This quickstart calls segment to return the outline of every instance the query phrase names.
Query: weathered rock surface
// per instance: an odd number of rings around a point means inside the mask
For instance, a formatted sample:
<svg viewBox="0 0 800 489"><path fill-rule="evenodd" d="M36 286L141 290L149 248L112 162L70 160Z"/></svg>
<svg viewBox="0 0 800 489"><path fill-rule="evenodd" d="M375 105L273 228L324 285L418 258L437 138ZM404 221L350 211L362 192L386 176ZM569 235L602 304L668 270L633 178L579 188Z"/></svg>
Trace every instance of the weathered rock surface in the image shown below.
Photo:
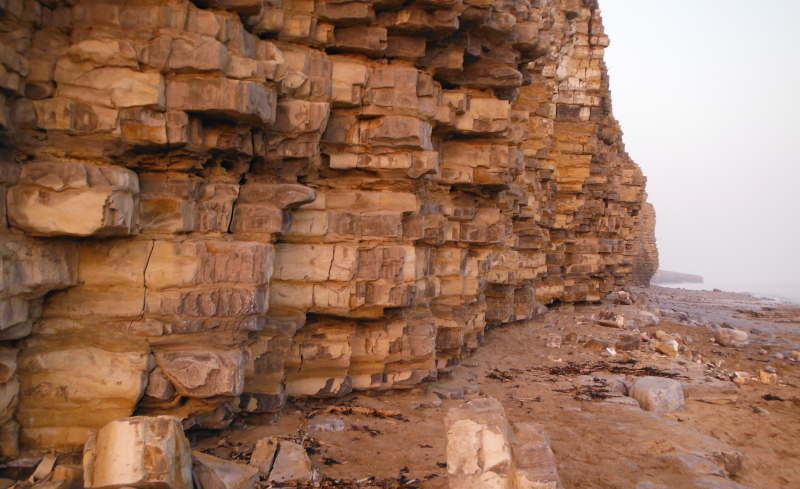
<svg viewBox="0 0 800 489"><path fill-rule="evenodd" d="M625 153L618 122L613 117L603 52L608 43L596 3L553 0L530 2L247 2L30 0L0 3L0 18L13 29L0 29L0 148L0 342L14 341L19 353L7 351L5 390L20 393L0 416L2 436L36 448L82 444L88 432L130 414L173 414L189 427L225 428L236 411L269 412L281 408L287 396L338 396L352 391L411 388L455 367L464 351L477 348L486 327L528 319L554 301L594 301L648 273L655 252L642 172ZM15 441L0 445L3 457L16 454Z"/></svg>
<svg viewBox="0 0 800 489"><path fill-rule="evenodd" d="M167 487L177 489L192 489L192 456L179 419L166 416L153 417L134 417L113 421L88 437L84 451L84 483L86 488L104 488L135 487L140 488Z"/></svg>
<svg viewBox="0 0 800 489"><path fill-rule="evenodd" d="M314 477L311 461L303 447L296 443L274 437L269 437L258 441L250 459L249 464L260 472L270 483L306 483ZM332 418L342 424L341 429L344 429L343 422L337 418ZM325 431L335 431L331 429Z"/></svg>
<svg viewBox="0 0 800 489"><path fill-rule="evenodd" d="M519 489L561 489L562 485L557 469L557 465L550 438L543 426L533 423L514 423L513 428L514 434L512 444L512 452L516 463L515 476L515 487Z"/></svg>
<svg viewBox="0 0 800 489"><path fill-rule="evenodd" d="M514 464L511 451L511 428L508 423L502 406L496 399L484 398L471 401L458 408L451 409L446 419L448 481L452 489L482 488L497 489L509 489L514 487Z"/></svg>
<svg viewBox="0 0 800 489"><path fill-rule="evenodd" d="M668 413L685 409L685 404L683 392L680 381L661 377L641 377L629 388L629 396L637 400L640 406L643 410L661 413Z"/></svg>
<svg viewBox="0 0 800 489"><path fill-rule="evenodd" d="M715 404L730 404L735 403L739 396L739 390L735 383L731 382L712 379L701 379L699 380L681 384L685 399L692 399Z"/></svg>
<svg viewBox="0 0 800 489"><path fill-rule="evenodd" d="M217 458L194 450L192 455L194 477L200 487L204 489L253 489L259 478L259 469L251 466Z"/></svg>
<svg viewBox="0 0 800 489"><path fill-rule="evenodd" d="M735 329L719 328L714 333L714 338L720 345L728 347L735 347L739 348L747 346L749 342L749 336L747 332Z"/></svg>
<svg viewBox="0 0 800 489"><path fill-rule="evenodd" d="M632 245L635 250L638 245L639 252L633 257L632 269L630 277L630 284L635 285L648 286L658 271L659 259L655 236L656 214L654 206L646 201L637 217L640 221L640 233L637 237Z"/></svg>
<svg viewBox="0 0 800 489"><path fill-rule="evenodd" d="M305 450L301 445L287 441L281 441L270 472L268 480L275 483L290 482L307 482L313 477L311 462Z"/></svg>
<svg viewBox="0 0 800 489"><path fill-rule="evenodd" d="M549 436L541 425L530 423L518 423L511 427L508 423L503 406L494 398L480 398L468 402L449 411L446 420L448 484L451 489L503 488L546 489L561 489L561 484Z"/></svg>

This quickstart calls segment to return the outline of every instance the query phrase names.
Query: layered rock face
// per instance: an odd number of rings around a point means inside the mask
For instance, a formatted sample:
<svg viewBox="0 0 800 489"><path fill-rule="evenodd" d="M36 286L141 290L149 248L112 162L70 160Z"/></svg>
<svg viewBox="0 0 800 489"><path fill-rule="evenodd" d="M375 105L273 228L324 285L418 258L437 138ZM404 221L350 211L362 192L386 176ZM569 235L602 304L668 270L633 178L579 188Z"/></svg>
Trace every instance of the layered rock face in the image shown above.
<svg viewBox="0 0 800 489"><path fill-rule="evenodd" d="M72 0L10 0L0 2L0 124L3 130L0 175L2 290L0 335L3 390L0 449L6 457L17 451L17 431L23 445L46 447L84 444L89 431L132 414L167 414L182 418L184 427L227 427L235 412L269 412L281 408L287 396L336 396L355 390L410 388L456 365L462 353L479 346L485 327L529 319L551 301L593 301L626 284L639 249L645 178L625 152L611 105L602 52L607 43L596 2L585 0L385 0L370 2L339 0Z"/></svg>
<svg viewBox="0 0 800 489"><path fill-rule="evenodd" d="M648 286L653 278L654 279L659 266L659 259L655 233L656 219L656 215L654 207L652 204L645 202L637 216L639 223L639 232L632 244L634 255L631 273L629 277L629 284L643 286Z"/></svg>

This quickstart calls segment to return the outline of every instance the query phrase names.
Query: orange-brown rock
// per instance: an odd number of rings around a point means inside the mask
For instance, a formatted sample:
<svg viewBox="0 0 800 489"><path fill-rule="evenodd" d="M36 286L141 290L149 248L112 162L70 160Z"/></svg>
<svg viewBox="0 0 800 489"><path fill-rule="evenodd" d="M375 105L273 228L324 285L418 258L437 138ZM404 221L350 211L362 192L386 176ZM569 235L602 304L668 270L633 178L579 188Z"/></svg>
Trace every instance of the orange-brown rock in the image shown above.
<svg viewBox="0 0 800 489"><path fill-rule="evenodd" d="M88 432L131 414L164 414L181 418L184 427L225 428L237 413L279 410L288 396L337 396L356 390L408 389L449 370L481 342L486 327L530 319L554 301L598 301L608 293L648 276L655 263L652 209L645 205L645 177L624 151L619 125L613 116L603 54L607 42L596 1L380 1L144 0L0 1L0 279L0 381L10 401L0 415L0 456L14 456L18 437L31 448L84 444Z"/></svg>

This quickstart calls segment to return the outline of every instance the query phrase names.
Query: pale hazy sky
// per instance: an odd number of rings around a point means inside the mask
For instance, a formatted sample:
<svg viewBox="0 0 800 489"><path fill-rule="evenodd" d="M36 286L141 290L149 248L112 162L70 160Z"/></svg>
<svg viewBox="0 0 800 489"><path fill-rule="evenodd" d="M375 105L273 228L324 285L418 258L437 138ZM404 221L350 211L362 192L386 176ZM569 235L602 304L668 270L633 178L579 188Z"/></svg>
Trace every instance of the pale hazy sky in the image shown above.
<svg viewBox="0 0 800 489"><path fill-rule="evenodd" d="M650 0L599 0L605 29L611 40L605 59L609 69L614 113L621 124L627 150L648 177L647 190L657 213L657 237L662 269L703 275L707 282L800 283L800 0L674 0L669 2Z"/></svg>

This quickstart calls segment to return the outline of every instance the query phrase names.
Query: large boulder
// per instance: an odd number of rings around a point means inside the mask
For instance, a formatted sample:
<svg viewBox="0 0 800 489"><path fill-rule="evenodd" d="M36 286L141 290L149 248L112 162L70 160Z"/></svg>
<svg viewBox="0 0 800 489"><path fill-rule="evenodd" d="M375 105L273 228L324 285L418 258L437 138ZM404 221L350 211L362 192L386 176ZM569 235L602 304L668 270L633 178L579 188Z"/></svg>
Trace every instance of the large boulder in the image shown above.
<svg viewBox="0 0 800 489"><path fill-rule="evenodd" d="M180 420L170 416L134 417L114 421L89 436L85 446L83 458L85 489L114 489L124 487L133 487L145 489L192 489L192 460L188 441L184 435Z"/></svg>
<svg viewBox="0 0 800 489"><path fill-rule="evenodd" d="M715 330L714 337L717 343L723 346L739 348L747 346L749 342L749 336L747 332L735 329L722 328Z"/></svg>
<svg viewBox="0 0 800 489"><path fill-rule="evenodd" d="M685 404L683 392L680 381L659 377L642 377L635 382L629 391L629 396L637 400L643 410L661 413L668 413L685 409Z"/></svg>
<svg viewBox="0 0 800 489"><path fill-rule="evenodd" d="M446 418L447 454L447 463L450 489L512 489L514 485L514 470L510 442L511 430L506 418L505 412L500 402L495 399L488 398L474 400L450 410Z"/></svg>

